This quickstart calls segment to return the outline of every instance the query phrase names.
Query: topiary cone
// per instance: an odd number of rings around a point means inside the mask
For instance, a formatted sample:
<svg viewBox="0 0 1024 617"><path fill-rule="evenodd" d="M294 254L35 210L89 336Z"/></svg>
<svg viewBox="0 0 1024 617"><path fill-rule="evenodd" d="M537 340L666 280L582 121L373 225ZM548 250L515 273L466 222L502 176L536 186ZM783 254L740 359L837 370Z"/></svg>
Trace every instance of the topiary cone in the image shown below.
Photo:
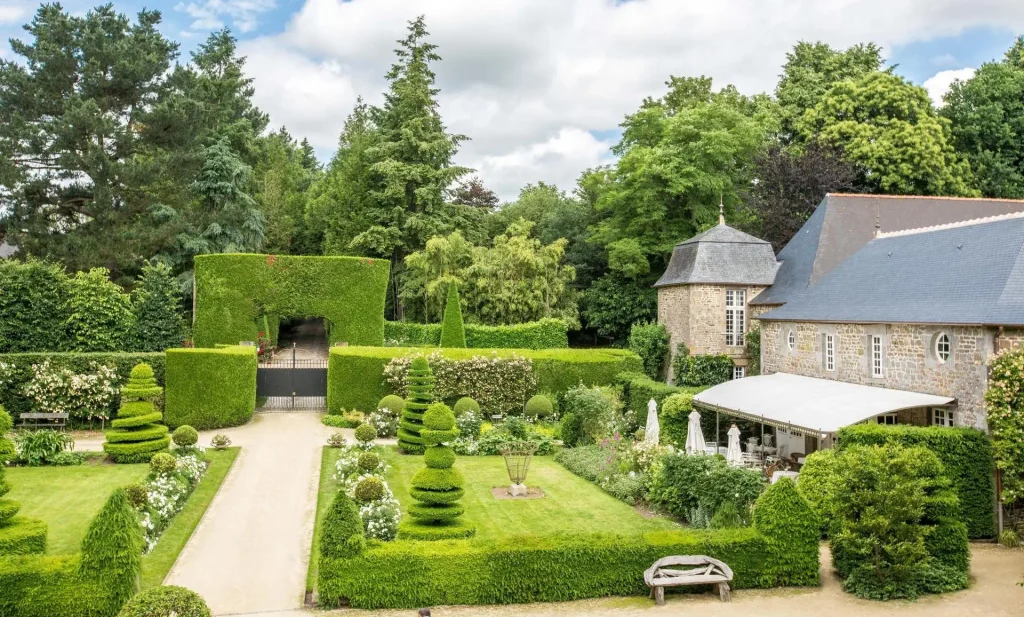
<svg viewBox="0 0 1024 617"><path fill-rule="evenodd" d="M440 342L440 348L466 348L466 342L465 333L458 292L456 284L452 283L449 287L442 323Z"/></svg>
<svg viewBox="0 0 1024 617"><path fill-rule="evenodd" d="M112 430L107 431L103 450L117 463L146 463L158 452L166 451L170 443L169 429L166 425L156 424L162 420L162 415L157 409L153 401L161 396L162 390L155 381L152 368L147 364L139 364L132 369L129 381L121 390L122 403L116 419L111 422Z"/></svg>
<svg viewBox="0 0 1024 617"><path fill-rule="evenodd" d="M423 417L428 408L434 401L434 379L428 361L421 356L414 359L409 370L407 381L408 394L404 405L397 435L399 448L405 453L416 454L424 452L425 447L420 434L423 427Z"/></svg>

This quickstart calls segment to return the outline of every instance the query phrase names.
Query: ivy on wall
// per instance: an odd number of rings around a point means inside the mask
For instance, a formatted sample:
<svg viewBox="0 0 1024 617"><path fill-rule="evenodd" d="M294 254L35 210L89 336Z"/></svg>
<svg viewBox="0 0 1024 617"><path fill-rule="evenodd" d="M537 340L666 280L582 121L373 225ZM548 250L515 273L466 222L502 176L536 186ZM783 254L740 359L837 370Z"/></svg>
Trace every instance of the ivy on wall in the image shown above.
<svg viewBox="0 0 1024 617"><path fill-rule="evenodd" d="M989 386L985 396L986 409L996 465L1003 473L1002 502L1008 504L1024 499L1024 347L1013 350L1001 352L995 359L990 367Z"/></svg>

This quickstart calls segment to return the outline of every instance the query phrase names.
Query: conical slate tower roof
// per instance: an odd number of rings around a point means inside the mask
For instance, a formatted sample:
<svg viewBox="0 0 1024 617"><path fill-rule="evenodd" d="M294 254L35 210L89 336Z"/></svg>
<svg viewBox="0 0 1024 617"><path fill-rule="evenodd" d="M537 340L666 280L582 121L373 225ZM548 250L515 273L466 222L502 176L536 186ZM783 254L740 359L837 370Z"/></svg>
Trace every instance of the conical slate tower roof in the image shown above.
<svg viewBox="0 0 1024 617"><path fill-rule="evenodd" d="M675 246L668 268L654 287L691 284L716 284L771 285L774 280L777 263L770 243L728 226L721 218L719 224Z"/></svg>

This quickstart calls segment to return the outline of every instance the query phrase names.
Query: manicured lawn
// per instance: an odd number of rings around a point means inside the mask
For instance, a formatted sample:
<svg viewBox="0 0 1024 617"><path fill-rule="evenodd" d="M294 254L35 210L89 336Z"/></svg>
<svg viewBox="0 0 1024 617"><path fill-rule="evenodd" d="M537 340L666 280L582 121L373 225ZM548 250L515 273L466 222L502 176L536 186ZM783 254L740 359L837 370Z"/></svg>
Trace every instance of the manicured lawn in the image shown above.
<svg viewBox="0 0 1024 617"><path fill-rule="evenodd" d="M23 504L19 515L44 520L48 525L47 554L71 554L79 552L81 542L85 535L89 524L115 489L144 480L149 470L148 465L87 465L71 467L20 467L7 469L7 479L12 488L7 497Z"/></svg>
<svg viewBox="0 0 1024 617"><path fill-rule="evenodd" d="M161 585L182 550L195 530L229 472L241 449L236 447L223 450L206 450L211 464L181 511L176 515L169 526L160 537L158 543L150 553L143 556L141 585L143 589Z"/></svg>
<svg viewBox="0 0 1024 617"><path fill-rule="evenodd" d="M314 588L319 566L318 551L321 522L337 489L336 484L332 479L336 462L341 452L339 448L323 447L319 484L317 507L313 536L311 555L307 573L306 590L311 592Z"/></svg>
<svg viewBox="0 0 1024 617"><path fill-rule="evenodd" d="M519 534L547 535L567 532L584 533L602 532L624 534L678 528L678 524L662 518L644 518L630 506L612 497L593 484L569 472L550 457L533 457L525 484L544 490L545 498L529 500L498 500L492 494L491 487L508 486L509 480L503 459L499 456L457 457L455 466L466 477L466 494L462 501L466 510L465 518L477 525L477 538L486 539ZM404 513L413 501L408 492L411 478L423 465L423 456L400 455L390 449L386 458L391 467L387 476L390 487L401 503Z"/></svg>

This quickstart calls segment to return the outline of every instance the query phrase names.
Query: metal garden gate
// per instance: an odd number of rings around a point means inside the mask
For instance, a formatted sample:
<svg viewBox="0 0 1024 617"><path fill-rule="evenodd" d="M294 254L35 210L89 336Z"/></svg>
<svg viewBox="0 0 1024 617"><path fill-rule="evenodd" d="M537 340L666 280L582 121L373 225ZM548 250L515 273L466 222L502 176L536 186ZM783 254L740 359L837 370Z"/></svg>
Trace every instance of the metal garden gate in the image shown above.
<svg viewBox="0 0 1024 617"><path fill-rule="evenodd" d="M262 411L284 411L294 409L326 409L327 376L328 360L324 358L297 358L297 348L293 345L290 355L286 352L283 358L279 351L272 360L258 363L257 373L257 397L265 402L260 406Z"/></svg>

